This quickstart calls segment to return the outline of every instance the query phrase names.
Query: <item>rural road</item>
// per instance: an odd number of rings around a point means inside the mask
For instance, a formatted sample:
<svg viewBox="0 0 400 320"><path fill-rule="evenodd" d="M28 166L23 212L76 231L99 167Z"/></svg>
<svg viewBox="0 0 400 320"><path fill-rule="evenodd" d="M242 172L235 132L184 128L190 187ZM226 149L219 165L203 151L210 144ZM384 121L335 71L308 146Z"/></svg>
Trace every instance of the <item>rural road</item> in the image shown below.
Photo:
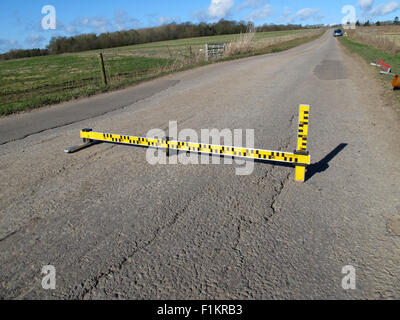
<svg viewBox="0 0 400 320"><path fill-rule="evenodd" d="M57 120L64 111L59 106L0 119L0 299L381 299L400 298L400 197L399 178L400 135L398 107L389 103L369 71L356 59L345 52L329 32L316 41L285 52L211 65L179 73L130 89L62 105L68 110L74 110L67 123ZM145 149L114 145L101 144L71 155L64 154L64 148L80 143L79 133L82 128L92 128L96 131L145 136L151 128L167 129L169 121L177 120L179 129L254 129L256 148L291 151L296 148L298 104L311 105L309 148L313 163L308 169L306 183L295 183L293 167L257 163L251 176L235 176L236 165L149 165ZM56 290L43 290L41 268L47 265L56 267ZM349 264L356 269L356 290L343 290L341 269Z"/></svg>

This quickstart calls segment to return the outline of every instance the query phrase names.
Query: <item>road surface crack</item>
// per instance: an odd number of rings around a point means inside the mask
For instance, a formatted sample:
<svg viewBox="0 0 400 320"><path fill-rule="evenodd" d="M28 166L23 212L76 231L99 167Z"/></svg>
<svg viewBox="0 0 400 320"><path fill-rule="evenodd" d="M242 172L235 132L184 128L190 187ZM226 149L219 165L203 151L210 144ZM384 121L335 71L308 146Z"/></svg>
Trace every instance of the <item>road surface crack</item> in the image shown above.
<svg viewBox="0 0 400 320"><path fill-rule="evenodd" d="M278 187L274 186L275 192L275 193L272 197L272 201L270 205L270 207L272 211L272 217L281 209L277 207L277 205L278 199L283 191L290 178L291 174L292 173L288 173L286 177L282 180L277 178L273 175L270 172L270 175L279 183ZM291 140L293 137L293 133L291 133L288 138L286 143L283 147L283 151L289 148ZM291 129L293 126L296 115L292 115L289 121L289 126L290 132L294 132ZM266 218L265 218L268 223L269 219L267 216ZM273 170L275 167L277 166L273 166Z"/></svg>
<svg viewBox="0 0 400 320"><path fill-rule="evenodd" d="M272 210L272 216L274 216L278 211L279 213L280 208L277 207L277 203L278 199L283 191L286 185L290 178L290 175L292 174L289 173L286 178L282 181L280 181L280 185L277 187L275 187L275 193L272 198L272 201L270 207ZM269 220L268 218L267 221Z"/></svg>
<svg viewBox="0 0 400 320"><path fill-rule="evenodd" d="M130 262L137 252L145 249L155 243L163 231L170 228L178 222L179 217L183 215L189 207L194 197L188 203L178 211L176 211L173 217L170 222L162 227L156 229L152 238L147 241L142 245L138 247L132 252L128 255L123 257L121 261L108 269L106 272L103 272L92 278L82 283L83 291L76 299L84 300L99 286L101 279L109 278L121 271L126 264Z"/></svg>
<svg viewBox="0 0 400 320"><path fill-rule="evenodd" d="M0 243L1 242L16 234L20 231L22 230L18 229L12 232L0 239Z"/></svg>

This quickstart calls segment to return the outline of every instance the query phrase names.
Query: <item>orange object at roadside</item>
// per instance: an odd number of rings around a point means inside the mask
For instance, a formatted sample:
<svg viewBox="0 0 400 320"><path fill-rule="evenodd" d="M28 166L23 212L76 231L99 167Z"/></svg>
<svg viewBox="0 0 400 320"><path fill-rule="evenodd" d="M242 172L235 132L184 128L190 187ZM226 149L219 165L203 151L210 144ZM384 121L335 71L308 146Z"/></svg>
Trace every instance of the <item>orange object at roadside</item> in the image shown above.
<svg viewBox="0 0 400 320"><path fill-rule="evenodd" d="M394 90L399 89L400 89L400 77L399 75L395 75L393 79L392 84Z"/></svg>

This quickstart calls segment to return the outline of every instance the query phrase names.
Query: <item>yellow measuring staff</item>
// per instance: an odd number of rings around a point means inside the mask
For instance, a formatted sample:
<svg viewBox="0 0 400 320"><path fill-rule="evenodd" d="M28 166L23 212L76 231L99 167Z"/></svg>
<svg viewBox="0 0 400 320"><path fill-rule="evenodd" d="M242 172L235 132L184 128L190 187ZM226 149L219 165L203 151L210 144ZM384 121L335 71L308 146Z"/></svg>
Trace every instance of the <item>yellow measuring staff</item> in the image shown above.
<svg viewBox="0 0 400 320"><path fill-rule="evenodd" d="M297 148L296 153L302 155L310 157L307 149L308 141L309 123L310 105L300 105L299 119L298 138ZM296 181L300 181L305 182L306 167L302 166L296 166L296 171L295 178L296 176Z"/></svg>
<svg viewBox="0 0 400 320"><path fill-rule="evenodd" d="M187 152L193 152L238 157L252 159L275 161L289 163L306 165L310 164L310 156L297 154L288 152L273 151L267 150L225 146L187 142L169 140L155 139L142 137L122 135L85 131L81 131L81 138L83 139L101 142L117 143L127 145L161 148L173 150L177 150Z"/></svg>
<svg viewBox="0 0 400 320"><path fill-rule="evenodd" d="M307 149L309 125L309 117L310 107L307 105L301 105L299 115L299 124L297 150L294 152L286 152L247 148L196 143L170 140L168 137L161 139L106 133L94 132L90 129L82 129L81 134L84 144L66 149L65 152L70 153L75 152L99 142L112 143L145 147L166 149L167 155L169 155L169 150L176 150L186 152L192 152L223 156L238 157L252 160L271 161L294 164L296 168L296 174L295 176L297 181L305 181L306 166L311 164L311 158Z"/></svg>

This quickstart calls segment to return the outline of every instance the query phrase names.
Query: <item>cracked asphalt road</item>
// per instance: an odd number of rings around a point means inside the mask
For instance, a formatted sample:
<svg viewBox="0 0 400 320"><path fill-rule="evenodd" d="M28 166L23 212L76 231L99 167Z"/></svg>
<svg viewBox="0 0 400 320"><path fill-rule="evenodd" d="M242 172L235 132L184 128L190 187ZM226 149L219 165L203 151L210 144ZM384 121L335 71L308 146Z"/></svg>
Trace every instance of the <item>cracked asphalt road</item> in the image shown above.
<svg viewBox="0 0 400 320"><path fill-rule="evenodd" d="M285 52L212 65L171 75L153 82L171 80L175 85L129 105L90 119L31 134L24 138L2 144L0 149L0 299L379 299L400 298L400 238L396 222L400 215L398 106L388 103L372 76L357 59L347 55L329 32L319 40ZM306 184L294 182L294 169L290 167L256 163L254 173L248 176L235 176L235 165L148 165L144 149L115 145L100 144L72 155L63 154L63 148L78 144L80 129L88 127L98 131L144 136L152 128L167 129L169 120L177 120L179 129L255 129L255 147L288 151L295 150L298 105L311 104L310 150L313 163L308 169ZM41 287L41 267L52 264L57 269L57 288L48 292ZM357 290L342 290L342 268L347 265L355 266L357 274ZM118 94L113 93L115 105L119 105ZM1 121L12 123L17 115Z"/></svg>

